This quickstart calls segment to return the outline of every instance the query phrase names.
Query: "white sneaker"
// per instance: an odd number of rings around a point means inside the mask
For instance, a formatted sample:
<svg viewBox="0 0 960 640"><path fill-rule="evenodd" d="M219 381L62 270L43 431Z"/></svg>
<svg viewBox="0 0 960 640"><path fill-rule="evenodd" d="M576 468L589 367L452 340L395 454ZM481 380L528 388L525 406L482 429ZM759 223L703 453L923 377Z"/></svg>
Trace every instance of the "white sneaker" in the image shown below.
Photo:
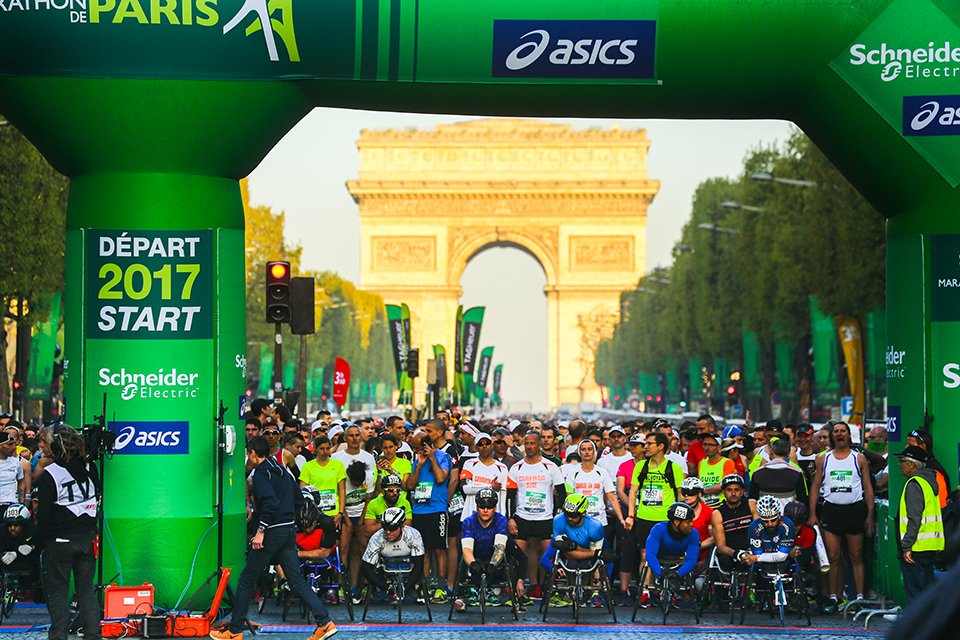
<svg viewBox="0 0 960 640"><path fill-rule="evenodd" d="M898 614L883 614L883 619L890 622L896 622L898 618Z"/></svg>

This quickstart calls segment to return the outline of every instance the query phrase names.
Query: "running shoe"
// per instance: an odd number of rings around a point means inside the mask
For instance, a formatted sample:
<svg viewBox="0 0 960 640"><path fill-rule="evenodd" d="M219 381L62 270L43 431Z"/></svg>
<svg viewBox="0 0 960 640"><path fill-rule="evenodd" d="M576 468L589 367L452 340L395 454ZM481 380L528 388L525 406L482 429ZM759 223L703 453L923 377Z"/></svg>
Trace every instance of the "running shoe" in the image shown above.
<svg viewBox="0 0 960 640"><path fill-rule="evenodd" d="M643 590L640 596L639 603L640 607L645 609L651 607L652 603L652 599L650 594L648 590Z"/></svg>
<svg viewBox="0 0 960 640"><path fill-rule="evenodd" d="M215 640L243 640L243 633L234 633L229 630L228 625L219 629L214 629L210 631L209 636Z"/></svg>
<svg viewBox="0 0 960 640"><path fill-rule="evenodd" d="M316 630L308 640L324 640L336 634L338 630L332 621L328 621L325 625L321 625L317 626Z"/></svg>
<svg viewBox="0 0 960 640"><path fill-rule="evenodd" d="M564 596L559 593L555 592L551 597L549 603L550 607L567 607L572 606L572 602L568 597Z"/></svg>
<svg viewBox="0 0 960 640"><path fill-rule="evenodd" d="M633 606L634 602L630 595L629 591L618 591L615 596L615 600L616 606L624 607L628 607Z"/></svg>

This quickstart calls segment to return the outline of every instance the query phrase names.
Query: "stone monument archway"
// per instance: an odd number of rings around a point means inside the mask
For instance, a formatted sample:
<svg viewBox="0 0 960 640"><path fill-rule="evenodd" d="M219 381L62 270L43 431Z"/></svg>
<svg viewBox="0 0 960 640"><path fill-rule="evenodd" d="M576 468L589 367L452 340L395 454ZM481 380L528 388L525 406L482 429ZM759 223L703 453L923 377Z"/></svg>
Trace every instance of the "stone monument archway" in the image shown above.
<svg viewBox="0 0 960 640"><path fill-rule="evenodd" d="M359 206L361 225L361 288L381 295L386 303L405 303L411 308L412 344L421 348L421 371L425 370L433 343L453 349L456 312L462 291L459 281L469 261L487 248L498 246L516 247L533 256L545 271L548 306L548 401L550 406L602 400L593 376L593 351L600 338L611 331L619 313L619 294L634 285L646 270L646 210L659 189L659 181L648 179L646 158L650 143L644 130L596 129L577 131L572 126L516 119L491 119L436 126L434 130L363 131L357 144L360 151L359 179L346 185Z"/></svg>

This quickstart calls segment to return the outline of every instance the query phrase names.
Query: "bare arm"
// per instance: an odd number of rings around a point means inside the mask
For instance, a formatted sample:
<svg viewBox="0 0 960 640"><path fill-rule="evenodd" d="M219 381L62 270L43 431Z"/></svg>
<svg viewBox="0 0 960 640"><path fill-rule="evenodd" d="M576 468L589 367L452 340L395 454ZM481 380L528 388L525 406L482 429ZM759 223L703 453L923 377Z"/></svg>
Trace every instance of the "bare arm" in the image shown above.
<svg viewBox="0 0 960 640"><path fill-rule="evenodd" d="M826 456L818 456L816 460L816 469L813 482L810 489L809 504L810 515L808 521L811 526L815 526L819 523L816 514L816 508L823 480L824 468L824 463Z"/></svg>

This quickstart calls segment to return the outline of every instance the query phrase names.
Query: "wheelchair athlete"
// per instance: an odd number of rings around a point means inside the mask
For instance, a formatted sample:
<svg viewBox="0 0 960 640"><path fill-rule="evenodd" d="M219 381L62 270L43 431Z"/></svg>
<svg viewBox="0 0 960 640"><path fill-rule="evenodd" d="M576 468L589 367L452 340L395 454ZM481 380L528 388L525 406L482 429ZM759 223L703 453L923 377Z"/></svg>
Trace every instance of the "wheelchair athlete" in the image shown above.
<svg viewBox="0 0 960 640"><path fill-rule="evenodd" d="M496 511L499 499L497 492L485 487L479 490L475 496L476 511L463 521L462 526L461 542L463 553L463 562L470 574L475 578L485 575L489 584L504 577L510 546L508 527L508 519ZM455 604L456 610L463 611L466 603L459 599ZM521 555L521 561L526 562L526 557ZM494 598L490 604L499 604ZM521 553L517 547L515 553Z"/></svg>
<svg viewBox="0 0 960 640"><path fill-rule="evenodd" d="M782 517L780 503L773 495L765 495L758 500L756 506L758 517L751 525L749 531L750 558L751 564L756 563L762 569L775 572L778 570L782 572L793 565L793 559L796 554L793 548L796 534L795 527L789 519Z"/></svg>
<svg viewBox="0 0 960 640"><path fill-rule="evenodd" d="M392 558L408 558L412 569L408 574L404 585L406 593L415 593L414 588L423 576L424 554L424 544L420 533L411 526L405 526L406 515L403 509L398 507L390 507L381 516L381 529L372 535L362 558L360 573L368 583L381 591L389 594L390 587L378 569L382 561L388 561ZM394 593L390 595L395 601L399 595Z"/></svg>
<svg viewBox="0 0 960 640"><path fill-rule="evenodd" d="M30 519L30 512L24 504L14 503L7 507L4 513L4 526L0 531L0 572L27 576L27 581L35 581L39 576L39 561L40 551L36 534L36 526Z"/></svg>
<svg viewBox="0 0 960 640"><path fill-rule="evenodd" d="M296 538L298 551L298 556L301 561L313 561L329 558L332 554L339 537L339 531L332 517L318 510L319 492L312 486L301 489L305 500L295 515L298 533Z"/></svg>
<svg viewBox="0 0 960 640"><path fill-rule="evenodd" d="M592 567L604 545L604 529L599 521L587 515L589 503L585 495L571 494L566 497L561 512L553 519L553 535L552 546L559 553L562 567L570 569L584 569Z"/></svg>
<svg viewBox="0 0 960 640"><path fill-rule="evenodd" d="M693 527L694 509L682 502L676 502L669 507L667 515L668 520L654 526L646 540L646 552L647 564L650 573L646 575L648 585L653 577L659 585L666 587L675 593L687 577L691 575L697 563L700 549L700 538L698 533ZM649 606L650 597L645 583L640 604Z"/></svg>

